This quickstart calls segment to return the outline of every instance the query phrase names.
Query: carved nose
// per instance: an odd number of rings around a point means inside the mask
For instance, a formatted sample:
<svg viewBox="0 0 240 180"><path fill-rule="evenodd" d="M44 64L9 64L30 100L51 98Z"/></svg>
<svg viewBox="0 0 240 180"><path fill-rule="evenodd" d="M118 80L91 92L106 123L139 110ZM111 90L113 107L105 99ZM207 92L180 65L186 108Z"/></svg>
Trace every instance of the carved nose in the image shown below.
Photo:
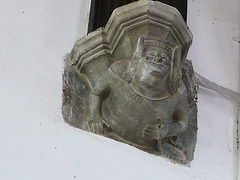
<svg viewBox="0 0 240 180"><path fill-rule="evenodd" d="M156 56L155 59L156 62L162 62L162 58L160 56Z"/></svg>

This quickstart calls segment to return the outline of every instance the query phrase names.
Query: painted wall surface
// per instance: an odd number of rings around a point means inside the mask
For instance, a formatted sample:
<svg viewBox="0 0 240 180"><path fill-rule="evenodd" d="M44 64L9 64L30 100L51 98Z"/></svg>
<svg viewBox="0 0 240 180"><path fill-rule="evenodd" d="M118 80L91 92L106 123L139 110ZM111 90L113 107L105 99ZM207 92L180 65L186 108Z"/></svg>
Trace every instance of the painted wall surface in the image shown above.
<svg viewBox="0 0 240 180"><path fill-rule="evenodd" d="M240 23L240 1L236 0L213 0L209 1L205 0L189 0L188 19L188 24L193 33L194 37L193 44L190 50L188 58L192 60L196 72L211 80L212 81L237 92L239 92L239 62L240 52L239 39L240 33L239 29ZM233 171L235 174L235 179L237 174L237 150L236 146L237 138L236 131L237 133L237 107L235 107L229 102L214 92L210 92L205 89L199 89L199 101L198 105L199 115L198 120L199 124L198 139L198 143L195 156L196 161L199 161L198 170L202 169L205 174L214 175L215 179L233 179ZM211 168L205 168L209 166Z"/></svg>
<svg viewBox="0 0 240 180"><path fill-rule="evenodd" d="M174 164L161 157L151 155L127 145L82 131L71 127L63 121L61 113L62 72L63 58L66 53L70 52L76 40L87 33L87 24L90 6L90 0L30 0L0 0L0 125L0 179L97 179L136 179L205 180L230 180L234 178L234 169L236 163L235 134L237 110L233 105L216 94L203 89L199 90L199 123L198 140L195 155L195 159L189 167ZM194 41L188 56L192 61L196 71L209 79L238 92L239 90L239 27L240 17L239 8L240 2L236 0L189 0L188 24L194 35Z"/></svg>

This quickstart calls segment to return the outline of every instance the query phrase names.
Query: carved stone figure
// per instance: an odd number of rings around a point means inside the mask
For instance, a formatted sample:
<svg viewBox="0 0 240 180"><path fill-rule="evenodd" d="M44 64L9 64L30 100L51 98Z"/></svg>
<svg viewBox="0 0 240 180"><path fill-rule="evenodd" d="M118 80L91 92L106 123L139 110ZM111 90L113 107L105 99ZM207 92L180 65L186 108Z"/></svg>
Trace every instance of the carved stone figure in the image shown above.
<svg viewBox="0 0 240 180"><path fill-rule="evenodd" d="M194 100L196 96L196 86L194 82L193 73L191 62L185 59L187 51L191 42L191 34L177 10L171 7L158 2L148 1L141 1L128 5L128 8L120 8L115 11L109 21L108 25L103 29L98 30L79 40L66 60L65 69L63 79L63 115L66 121L73 126L129 144L145 151L166 157L176 162L185 164L190 162L193 158L193 153L195 148L197 127L196 118L197 111L196 104ZM144 18L149 19L147 22ZM175 18L179 20L172 20Z"/></svg>
<svg viewBox="0 0 240 180"><path fill-rule="evenodd" d="M100 79L91 92L90 107L90 118L88 122L90 132L99 134L104 133L103 124L122 140L141 148L146 149L151 149L157 145L156 143L159 142L157 149L162 153L180 161L185 161L186 157L180 146L174 143L173 138L188 129L188 107L187 94L183 95L178 92L179 88L185 89L181 79L181 70L176 68L180 66L179 47L150 37L139 37L138 47L137 52L133 60L123 60L112 64L106 73Z"/></svg>

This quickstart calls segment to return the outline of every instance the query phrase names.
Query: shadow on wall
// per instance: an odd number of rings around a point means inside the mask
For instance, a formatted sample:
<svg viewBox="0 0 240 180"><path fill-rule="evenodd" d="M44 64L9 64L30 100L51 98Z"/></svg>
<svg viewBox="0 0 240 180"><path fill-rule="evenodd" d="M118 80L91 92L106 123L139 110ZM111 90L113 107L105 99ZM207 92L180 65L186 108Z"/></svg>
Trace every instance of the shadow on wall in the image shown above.
<svg viewBox="0 0 240 180"><path fill-rule="evenodd" d="M133 2L137 1L139 0L113 0L115 1L109 0L92 0L91 3L91 7L89 19L88 32L89 33L95 30L100 27L105 27L105 26L113 11L115 9L119 7ZM178 9L178 10L181 14L186 22L187 16L187 0L158 0L158 1L169 5L174 7Z"/></svg>

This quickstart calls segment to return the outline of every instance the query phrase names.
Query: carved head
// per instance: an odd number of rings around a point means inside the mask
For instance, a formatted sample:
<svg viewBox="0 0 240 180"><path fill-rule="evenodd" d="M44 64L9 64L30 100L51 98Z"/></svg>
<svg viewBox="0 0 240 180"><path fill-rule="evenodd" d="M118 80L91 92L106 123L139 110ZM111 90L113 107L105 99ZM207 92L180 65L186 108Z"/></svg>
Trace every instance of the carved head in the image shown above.
<svg viewBox="0 0 240 180"><path fill-rule="evenodd" d="M171 67L172 52L170 48L169 51L165 46L164 48L164 44L155 44L153 41L148 42L146 41L145 40L145 44L148 44L144 46L142 62L143 66L150 71L161 78L169 76ZM150 43L154 43L153 45L149 44Z"/></svg>
<svg viewBox="0 0 240 180"><path fill-rule="evenodd" d="M138 42L136 50L133 59L134 59L139 62L136 63L142 62L145 68L155 73L160 77L164 77L168 76L170 89L173 94L178 92L178 89L182 86L183 86L182 80L181 59L181 50L179 46L171 44L168 42L161 40L158 38L150 36L140 36Z"/></svg>

